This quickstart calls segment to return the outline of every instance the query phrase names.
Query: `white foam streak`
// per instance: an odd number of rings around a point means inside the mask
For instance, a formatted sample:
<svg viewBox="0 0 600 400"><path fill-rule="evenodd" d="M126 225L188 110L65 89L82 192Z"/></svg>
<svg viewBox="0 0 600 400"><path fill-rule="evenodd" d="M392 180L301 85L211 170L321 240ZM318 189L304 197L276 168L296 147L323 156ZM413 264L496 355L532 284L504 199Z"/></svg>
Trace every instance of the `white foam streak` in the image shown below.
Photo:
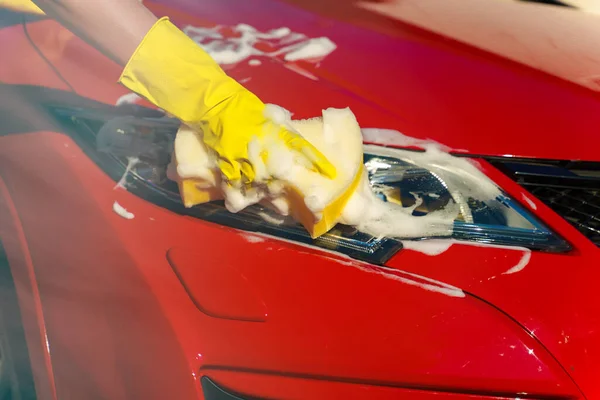
<svg viewBox="0 0 600 400"><path fill-rule="evenodd" d="M126 189L126 183L127 177L131 171L139 161L139 159L135 157L128 157L128 164L122 176L115 186L114 185L113 190L120 188Z"/></svg>
<svg viewBox="0 0 600 400"><path fill-rule="evenodd" d="M252 234L248 234L240 233L240 236L250 243L261 243L266 241L266 239L262 237Z"/></svg>
<svg viewBox="0 0 600 400"><path fill-rule="evenodd" d="M336 44L326 37L322 37L309 40L293 46L281 50L288 53L283 57L287 61L296 61L304 59L312 59L325 57L337 48Z"/></svg>
<svg viewBox="0 0 600 400"><path fill-rule="evenodd" d="M120 216L126 219L130 220L134 218L135 216L134 214L128 211L116 201L113 204L113 211Z"/></svg>
<svg viewBox="0 0 600 400"><path fill-rule="evenodd" d="M531 258L531 250L527 249L520 260L515 266L503 273L503 275L507 275L516 273L522 271L528 264Z"/></svg>
<svg viewBox="0 0 600 400"><path fill-rule="evenodd" d="M532 210L537 210L537 206L536 205L528 196L523 193L522 195L522 199L527 203Z"/></svg>
<svg viewBox="0 0 600 400"><path fill-rule="evenodd" d="M129 93L120 97L116 102L116 106L120 106L126 104L134 104L141 100L141 97L135 93Z"/></svg>
<svg viewBox="0 0 600 400"><path fill-rule="evenodd" d="M363 136L363 142L385 146L410 147L419 147L423 148L426 146L433 144L439 144L432 140L426 140L410 137L403 134L398 131L390 129L370 128L361 129Z"/></svg>
<svg viewBox="0 0 600 400"><path fill-rule="evenodd" d="M414 241L406 240L402 241L403 249L410 250L418 252L425 254L429 256L437 256L447 251L455 242L452 240L447 240L432 239L430 240L426 240Z"/></svg>
<svg viewBox="0 0 600 400"><path fill-rule="evenodd" d="M284 217L278 218L265 212L259 212L258 215L266 222L273 225L277 225L277 226L281 225L286 221Z"/></svg>

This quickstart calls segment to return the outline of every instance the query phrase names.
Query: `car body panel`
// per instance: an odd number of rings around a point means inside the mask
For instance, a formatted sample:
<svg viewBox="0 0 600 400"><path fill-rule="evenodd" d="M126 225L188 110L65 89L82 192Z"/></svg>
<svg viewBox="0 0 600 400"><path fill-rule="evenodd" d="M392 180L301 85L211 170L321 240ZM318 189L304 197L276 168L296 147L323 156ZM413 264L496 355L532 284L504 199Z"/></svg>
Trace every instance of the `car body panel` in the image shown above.
<svg viewBox="0 0 600 400"><path fill-rule="evenodd" d="M91 392L105 398L153 397L162 392L181 399L201 396L199 379L203 371L212 371L242 393L249 378L236 384L221 370L233 368L232 374L253 374L269 388L268 375L296 376L311 381L349 381L360 385L506 396L522 393L579 397L578 384L589 399L597 397L599 301L594 295L598 249L567 223L529 194L483 161L479 165L500 186L575 246L572 252L564 255L533 253L520 271L506 275L529 253L520 249L478 247L456 244L436 257L403 249L384 266L373 266L272 238L251 235L167 211L122 190L113 190L115 182L103 173L68 136L52 132L0 137L0 176L5 184L2 216L10 216L15 232L22 231L22 239L7 250L15 264L30 271L24 293L39 291L37 313L27 324L40 324L49 341L32 336L35 366L44 359L45 373L36 375L36 384L48 398L88 398ZM244 63L224 68L263 99L292 109L297 117L316 116L326 107L350 107L363 127L393 128L418 138L430 138L463 153L598 160L598 95L529 68L400 23L386 21L383 32L345 21L344 8L336 19L273 0L239 1L208 1L205 8L192 1L177 0L168 2L144 2L159 15L170 15L179 26L234 25L242 21L263 30L287 26L310 37L327 36L339 47L319 64L266 61L256 68ZM0 29L0 42L18 62L0 65L0 80L5 83L37 85L64 90L112 105L129 92L117 84L120 68L54 22L45 20ZM251 293L230 299L212 297L208 314L192 279L211 276L217 285ZM427 277L461 289L464 298L427 290ZM2 107L24 118L35 115L36 109L4 97ZM206 271L194 275L195 262L214 268L222 262L231 270L218 279ZM115 201L136 215L131 221L120 217L111 209ZM179 261L169 263L168 252L179 252ZM369 23L384 21L366 14ZM12 235L3 227L3 242ZM252 301L256 307L244 307L243 301Z"/></svg>
<svg viewBox="0 0 600 400"><path fill-rule="evenodd" d="M458 290L398 270L370 265L273 239L233 230L196 219L182 217L144 201L119 188L65 134L37 133L0 137L0 167L28 241L43 309L58 398L82 396L86 393L110 393L110 398L130 398L132 394L178 393L177 398L190 398L190 384L202 368L216 367L356 381L379 385L483 393L574 394L574 387L560 366L517 324L488 305ZM179 268L222 265L240 271L266 305L266 322L232 320L207 315L198 310L169 263L168 254L174 246L187 250L189 261L177 260ZM136 216L129 221L111 210L115 200Z"/></svg>
<svg viewBox="0 0 600 400"><path fill-rule="evenodd" d="M453 245L447 252L435 257L435 263L427 259L427 255L408 251L400 253L390 260L390 264L455 285L495 306L515 319L542 343L561 363L591 399L600 395L595 384L598 373L598 357L600 353L600 340L598 329L600 310L600 300L596 294L595 283L599 272L597 268L600 250L564 220L556 215L543 204L538 202L534 211L552 228L566 237L576 248L568 254L558 255L514 249L466 246L461 244ZM505 190L515 198L523 196L523 189L491 166L482 161L482 169ZM519 271L510 274L511 269L519 264L525 257L527 261ZM504 269L506 260L511 260L509 269ZM436 268L437 264L449 267Z"/></svg>

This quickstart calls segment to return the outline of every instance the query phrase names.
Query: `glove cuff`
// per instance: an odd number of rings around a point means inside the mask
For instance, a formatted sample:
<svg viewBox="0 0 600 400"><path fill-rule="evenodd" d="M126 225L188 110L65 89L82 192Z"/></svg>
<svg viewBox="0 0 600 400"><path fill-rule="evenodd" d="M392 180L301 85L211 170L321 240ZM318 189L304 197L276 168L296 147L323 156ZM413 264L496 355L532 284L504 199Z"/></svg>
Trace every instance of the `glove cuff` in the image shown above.
<svg viewBox="0 0 600 400"><path fill-rule="evenodd" d="M221 103L230 98L244 88L233 79L226 75L219 65L196 43L172 23L168 17L163 17L156 22L146 35L124 68L118 82L162 109L175 116L191 127L195 128L199 127L206 113Z"/></svg>

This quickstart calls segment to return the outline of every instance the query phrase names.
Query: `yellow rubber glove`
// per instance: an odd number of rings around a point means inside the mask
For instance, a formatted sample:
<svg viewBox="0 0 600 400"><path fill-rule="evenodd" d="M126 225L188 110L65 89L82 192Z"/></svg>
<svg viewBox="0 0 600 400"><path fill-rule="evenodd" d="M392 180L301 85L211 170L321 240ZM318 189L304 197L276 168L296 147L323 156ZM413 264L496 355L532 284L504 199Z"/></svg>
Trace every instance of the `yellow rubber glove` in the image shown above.
<svg viewBox="0 0 600 400"><path fill-rule="evenodd" d="M315 169L327 177L334 178L336 174L335 167L312 145L299 135L269 121L264 115L265 104L236 81L225 74L219 65L197 44L174 25L166 17L159 20L149 31L126 66L119 80L126 87L144 97L152 103L178 118L191 128L204 131L204 143L219 156L219 167L230 184L251 183L255 177L255 171L248 158L248 145L253 138L263 139L266 133L274 130L284 144L304 155Z"/></svg>
<svg viewBox="0 0 600 400"><path fill-rule="evenodd" d="M31 1L29 0L0 0L0 7L4 8L8 8L17 11L25 12L40 15L44 15L44 12Z"/></svg>

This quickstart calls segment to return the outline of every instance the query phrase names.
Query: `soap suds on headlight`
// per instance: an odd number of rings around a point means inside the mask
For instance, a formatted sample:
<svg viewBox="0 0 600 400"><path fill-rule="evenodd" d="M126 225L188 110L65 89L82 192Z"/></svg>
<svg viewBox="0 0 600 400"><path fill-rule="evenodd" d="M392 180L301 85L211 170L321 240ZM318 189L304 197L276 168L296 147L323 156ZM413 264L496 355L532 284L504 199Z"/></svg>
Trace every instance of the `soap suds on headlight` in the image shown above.
<svg viewBox="0 0 600 400"><path fill-rule="evenodd" d="M360 187L352 196L348 202L342 214L341 223L357 227L360 231L376 237L406 238L417 237L446 236L452 235L452 223L458 215L458 208L453 204L448 204L444 209L432 212L424 216L412 216L413 207L401 207L395 204L382 201L372 190L365 171Z"/></svg>
<svg viewBox="0 0 600 400"><path fill-rule="evenodd" d="M453 240L445 239L431 239L429 240L424 240L414 241L406 240L402 241L403 248L406 249L422 253L431 256L436 256L442 254L448 250L455 242Z"/></svg>
<svg viewBox="0 0 600 400"><path fill-rule="evenodd" d="M453 204L448 204L445 208L420 217L412 216L412 207L403 207L390 203L386 203L377 197L370 185L367 172L365 170L358 188L350 198L342 213L340 223L355 226L361 231L376 237L392 237L397 238L443 236L450 236L452 232L452 225L460 210ZM428 142L426 153L405 154L409 159L417 165L440 159L438 171L442 174L447 166L454 163L460 166L466 165L470 174L474 173L469 169L477 169L464 160L457 159L446 153L441 152L434 144ZM294 174L295 166L291 163L289 153L279 152L277 148L273 151L269 150L270 158L272 152L277 162L271 163L270 174L286 179ZM329 201L321 195L319 188L316 184L306 196L306 205L317 216ZM290 112L278 106L269 105L267 109L268 115L273 121L293 129L293 125ZM323 180L322 185L326 185L327 181ZM398 152L392 156L398 158ZM327 131L326 125L323 132ZM347 110L335 110L341 112Z"/></svg>
<svg viewBox="0 0 600 400"><path fill-rule="evenodd" d="M141 100L142 98L138 95L135 93L128 93L118 98L116 102L116 106L119 106L127 104L134 104Z"/></svg>
<svg viewBox="0 0 600 400"><path fill-rule="evenodd" d="M410 207L402 207L382 201L373 193L365 173L361 188L354 193L344 211L341 222L358 227L363 232L368 233L376 237L413 238L439 236L451 236L453 223L461 210L459 204L450 203L440 210L435 211L423 216L413 216ZM457 187L466 188L460 196L467 197L483 201L494 199L501 193L498 187L492 182L469 160L462 158L455 157L441 150L438 144L428 141L421 141L406 137L402 140L405 145L417 145L424 148L426 152L415 152L403 150L383 148L379 146L365 145L364 149L370 153L399 159L410 163L428 170L446 184L448 189L452 194L452 189Z"/></svg>
<svg viewBox="0 0 600 400"><path fill-rule="evenodd" d="M427 141L410 142L414 139L404 137L404 143L416 143L425 148L425 153L366 145L362 145L361 131L351 109L324 109L322 119L292 120L290 112L278 106L268 104L264 114L277 124L282 125L293 131L309 133L314 143L337 167L339 176L355 176L356 167L362 163L362 152L397 159L427 170L440 180L454 199L441 208L421 216L412 215L415 207L407 207L384 201L376 195L371 187L367 171L362 174L358 187L350 197L338 221L354 227L377 238L384 237L400 239L434 237L448 237L452 235L454 221L460 213L465 214L464 205L456 197L472 198L483 201L496 198L501 192L470 160L455 157L440 149L440 145ZM276 140L264 139L262 143L254 141L249 144L249 158L255 170L255 184L249 187L222 186L222 195L229 212L238 212L253 204L265 202L282 215L287 215L290 209L286 201L286 187L297 187L303 195L304 203L317 222L321 217L323 211L336 197L339 189L336 185L347 181L333 181L307 169L303 158ZM199 166L192 156L193 168L180 163L177 168L180 178L200 179L208 182L203 175L215 172L207 165ZM358 133L358 137L348 136L349 140L340 144L340 139L345 131ZM269 156L266 161L261 157L262 151L268 152ZM182 148L182 152L191 151L191 141L188 147ZM314 131L315 126L321 126L321 134ZM178 135L189 135L194 133L181 131ZM209 162L210 158L204 157L204 161ZM459 187L461 197L457 194ZM332 129L337 129L333 135ZM179 161L184 159L178 156Z"/></svg>
<svg viewBox="0 0 600 400"><path fill-rule="evenodd" d="M135 166L139 163L139 159L136 157L129 157L127 158L128 162L127 166L123 174L120 179L117 183L113 188L113 190L120 188L126 189L126 184L127 178L129 174Z"/></svg>

